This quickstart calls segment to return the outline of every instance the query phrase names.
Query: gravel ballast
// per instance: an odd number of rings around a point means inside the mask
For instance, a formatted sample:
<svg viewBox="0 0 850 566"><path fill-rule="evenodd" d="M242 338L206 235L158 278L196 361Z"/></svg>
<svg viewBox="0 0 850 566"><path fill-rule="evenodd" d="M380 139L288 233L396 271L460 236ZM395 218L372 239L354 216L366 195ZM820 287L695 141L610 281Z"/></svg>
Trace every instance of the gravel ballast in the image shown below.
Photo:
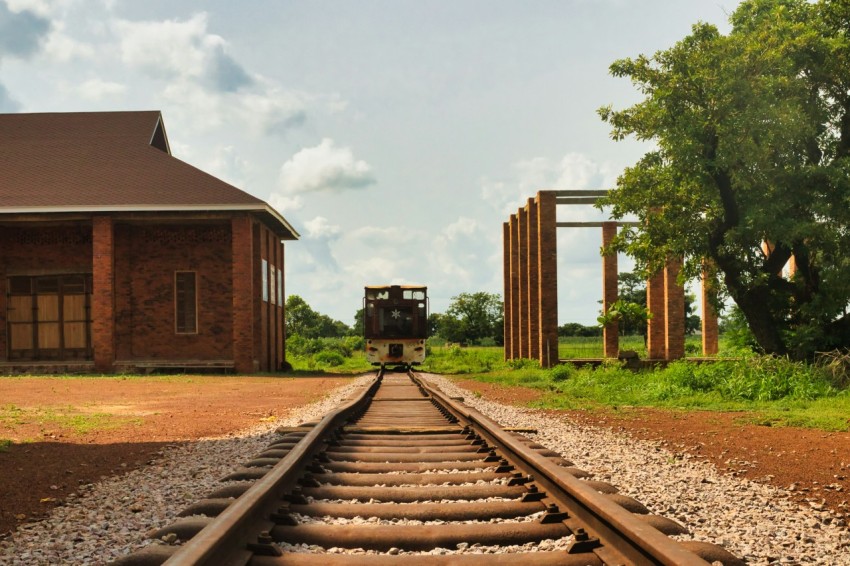
<svg viewBox="0 0 850 566"><path fill-rule="evenodd" d="M719 544L753 564L850 564L850 534L828 511L804 508L792 501L786 491L721 474L713 465L679 454L674 454L655 443L632 439L602 428L583 426L533 410L506 406L479 399L440 376L422 375L440 386L447 394L464 396L466 402L505 426L537 429L528 436L593 474L593 479L609 482L647 506L651 513L663 515L688 527L692 534L688 538ZM230 437L205 439L188 445L168 447L159 458L139 469L82 488L41 522L25 525L0 542L0 564L103 564L146 545L145 532L173 521L178 512L223 484L218 480L261 451L276 437L275 428L318 420L370 377L361 378L333 392L325 400L292 411L288 417Z"/></svg>
<svg viewBox="0 0 850 566"><path fill-rule="evenodd" d="M565 417L557 418L538 410L511 407L487 401L439 376L422 375L449 395L465 397L463 401L506 427L534 428L539 432L526 435L593 474L593 480L607 481L619 488L620 493L633 497L648 507L651 513L663 515L686 526L692 535L676 538L716 543L754 565L787 564L850 565L850 531L828 511L804 508L792 500L787 491L722 474L711 464L690 457L686 454L674 454L656 443L633 439L606 429L574 424Z"/></svg>
<svg viewBox="0 0 850 566"><path fill-rule="evenodd" d="M365 376L337 389L321 401L294 410L286 417L227 437L203 439L191 444L166 448L160 457L147 465L126 474L80 488L77 494L70 496L43 521L24 525L0 543L0 565L105 564L148 544L145 533L174 521L184 508L224 485L219 479L234 471L238 466L266 448L278 435L273 431L280 426L295 426L304 422L315 421L337 406L355 390L373 377Z"/></svg>

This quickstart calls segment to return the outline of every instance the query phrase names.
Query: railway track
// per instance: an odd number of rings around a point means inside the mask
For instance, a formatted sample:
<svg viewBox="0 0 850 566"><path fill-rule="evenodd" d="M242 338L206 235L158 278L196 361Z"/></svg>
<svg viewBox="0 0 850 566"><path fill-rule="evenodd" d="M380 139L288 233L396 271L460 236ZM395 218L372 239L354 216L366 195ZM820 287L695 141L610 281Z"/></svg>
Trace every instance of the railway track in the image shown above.
<svg viewBox="0 0 850 566"><path fill-rule="evenodd" d="M711 564L738 565L744 562L713 544L675 541L667 536L687 532L679 523L649 513L641 503L619 494L612 484L593 481L590 475L525 437L522 430L506 431L482 414L445 395L412 374L380 374L352 398L318 422L282 429L280 439L224 479L226 485L183 511L180 520L149 534L156 542L115 563L122 565L250 564L254 566L380 564L535 564L590 565L648 564L688 565Z"/></svg>

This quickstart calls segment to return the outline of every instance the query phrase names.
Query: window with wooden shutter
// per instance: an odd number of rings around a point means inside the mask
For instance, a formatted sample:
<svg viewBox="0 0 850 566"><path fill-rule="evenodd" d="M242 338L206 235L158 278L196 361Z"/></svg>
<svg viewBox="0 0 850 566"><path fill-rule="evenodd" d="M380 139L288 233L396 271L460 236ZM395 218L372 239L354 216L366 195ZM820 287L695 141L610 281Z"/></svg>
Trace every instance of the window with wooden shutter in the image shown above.
<svg viewBox="0 0 850 566"><path fill-rule="evenodd" d="M181 334L192 334L197 333L197 304L196 273L188 271L179 271L175 273L175 305L176 333Z"/></svg>

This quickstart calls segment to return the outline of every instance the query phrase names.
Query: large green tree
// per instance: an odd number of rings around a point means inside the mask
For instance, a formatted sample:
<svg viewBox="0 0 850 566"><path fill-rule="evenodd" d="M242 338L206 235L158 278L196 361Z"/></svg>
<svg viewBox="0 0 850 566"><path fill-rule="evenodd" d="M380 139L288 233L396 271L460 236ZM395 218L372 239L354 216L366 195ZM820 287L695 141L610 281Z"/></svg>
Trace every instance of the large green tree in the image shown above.
<svg viewBox="0 0 850 566"><path fill-rule="evenodd" d="M452 298L450 305L444 314L435 316L428 321L434 324L439 335L449 341L467 344L475 343L487 338L493 338L498 345L503 339L503 305L500 295L484 292L462 293Z"/></svg>
<svg viewBox="0 0 850 566"><path fill-rule="evenodd" d="M624 231L613 246L634 256L644 275L656 271L667 258L685 256L684 278L695 278L708 258L729 295L739 307L761 349L769 353L805 358L820 350L850 345L850 321L845 313L850 299L850 33L850 4L845 0L744 0L730 18L732 30L724 36L712 24L694 24L691 34L670 48L652 55L616 61L611 67L612 75L630 78L645 99L623 111L605 107L599 113L612 127L612 138L619 140L631 135L654 146L635 165L626 169L607 200L616 219L636 214L640 226ZM782 267L792 256L796 259L797 273L789 279L781 275ZM761 243L768 241L773 251L764 252Z"/></svg>
<svg viewBox="0 0 850 566"><path fill-rule="evenodd" d="M346 325L314 310L304 299L297 295L290 295L287 299L285 305L285 320L288 336L300 336L304 338L326 338L341 337L351 334L351 329Z"/></svg>

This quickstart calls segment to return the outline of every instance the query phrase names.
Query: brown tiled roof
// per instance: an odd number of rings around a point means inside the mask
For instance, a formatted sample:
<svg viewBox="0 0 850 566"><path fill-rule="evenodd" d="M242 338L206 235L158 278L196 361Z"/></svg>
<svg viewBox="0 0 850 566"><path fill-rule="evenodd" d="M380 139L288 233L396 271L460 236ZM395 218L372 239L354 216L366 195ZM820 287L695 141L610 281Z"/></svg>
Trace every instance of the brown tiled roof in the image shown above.
<svg viewBox="0 0 850 566"><path fill-rule="evenodd" d="M87 211L247 210L262 213L265 218L281 224L278 228L296 238L297 234L281 215L261 200L170 155L160 111L131 111L124 112L39 113L35 114L0 114L0 213Z"/></svg>

